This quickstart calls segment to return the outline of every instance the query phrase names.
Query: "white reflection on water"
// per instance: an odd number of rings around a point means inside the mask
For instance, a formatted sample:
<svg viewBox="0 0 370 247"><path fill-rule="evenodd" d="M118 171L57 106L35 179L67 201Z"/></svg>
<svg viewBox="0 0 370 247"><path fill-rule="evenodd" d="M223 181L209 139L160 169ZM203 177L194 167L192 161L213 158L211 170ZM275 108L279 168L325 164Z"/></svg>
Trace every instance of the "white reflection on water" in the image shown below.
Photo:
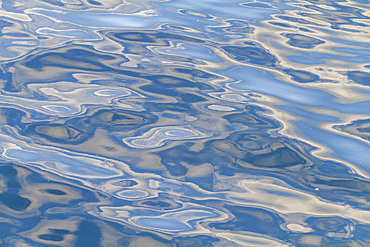
<svg viewBox="0 0 370 247"><path fill-rule="evenodd" d="M207 136L206 134L198 130L175 126L167 126L165 127L156 127L145 133L142 136L136 137L123 138L123 142L130 147L136 148L149 149L159 147L164 145L170 140L183 140L192 139L190 140L206 138Z"/></svg>

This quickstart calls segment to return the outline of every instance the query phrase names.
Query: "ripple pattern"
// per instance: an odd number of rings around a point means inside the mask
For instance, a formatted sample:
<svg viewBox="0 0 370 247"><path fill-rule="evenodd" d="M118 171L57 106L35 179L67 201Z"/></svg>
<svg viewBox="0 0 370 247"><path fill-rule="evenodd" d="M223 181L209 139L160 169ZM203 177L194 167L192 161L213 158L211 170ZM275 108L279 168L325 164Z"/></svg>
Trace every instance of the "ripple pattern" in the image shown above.
<svg viewBox="0 0 370 247"><path fill-rule="evenodd" d="M370 241L370 175L370 109L369 9L367 1L316 1L312 0L276 1L203 1L175 0L163 1L73 0L1 1L0 14L0 245L9 246L302 246L367 246Z"/></svg>

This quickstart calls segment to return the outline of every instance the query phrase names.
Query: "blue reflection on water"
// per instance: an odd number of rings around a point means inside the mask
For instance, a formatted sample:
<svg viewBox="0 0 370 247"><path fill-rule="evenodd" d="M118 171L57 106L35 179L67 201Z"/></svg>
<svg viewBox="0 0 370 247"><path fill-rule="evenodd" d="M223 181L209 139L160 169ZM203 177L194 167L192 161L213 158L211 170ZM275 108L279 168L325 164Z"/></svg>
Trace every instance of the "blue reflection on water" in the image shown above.
<svg viewBox="0 0 370 247"><path fill-rule="evenodd" d="M370 241L370 185L369 181L370 99L370 68L368 24L368 1L230 1L208 0L195 2L184 0L156 1L41 0L35 1L11 0L2 2L0 22L0 101L0 244L7 246L366 246Z"/></svg>

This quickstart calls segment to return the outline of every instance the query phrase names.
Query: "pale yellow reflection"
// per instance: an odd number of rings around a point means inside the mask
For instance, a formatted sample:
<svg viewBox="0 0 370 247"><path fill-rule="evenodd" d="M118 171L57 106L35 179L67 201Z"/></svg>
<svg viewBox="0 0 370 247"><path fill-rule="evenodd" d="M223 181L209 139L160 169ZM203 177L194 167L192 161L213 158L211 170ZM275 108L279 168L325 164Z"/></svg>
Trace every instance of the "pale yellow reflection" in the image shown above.
<svg viewBox="0 0 370 247"><path fill-rule="evenodd" d="M323 237L315 235L308 235L306 236L302 236L299 240L298 242L301 244L305 245L314 246L322 246L321 243Z"/></svg>
<svg viewBox="0 0 370 247"><path fill-rule="evenodd" d="M290 245L284 243L283 242L276 239L270 238L265 235L261 235L249 232L247 233L244 232L240 234L230 233L216 233L215 235L218 237L224 238L240 246L261 246L282 247L286 247Z"/></svg>
<svg viewBox="0 0 370 247"><path fill-rule="evenodd" d="M289 188L273 183L268 180L243 180L239 182L239 186L245 189L246 193L241 193L233 194L232 198L229 199L238 203L245 204L251 204L242 201L247 200L252 200L254 205L264 206L275 210L281 214L302 214L320 216L337 216L354 219L367 224L370 223L370 215L368 211L352 207L349 205L342 205L324 201L315 195Z"/></svg>

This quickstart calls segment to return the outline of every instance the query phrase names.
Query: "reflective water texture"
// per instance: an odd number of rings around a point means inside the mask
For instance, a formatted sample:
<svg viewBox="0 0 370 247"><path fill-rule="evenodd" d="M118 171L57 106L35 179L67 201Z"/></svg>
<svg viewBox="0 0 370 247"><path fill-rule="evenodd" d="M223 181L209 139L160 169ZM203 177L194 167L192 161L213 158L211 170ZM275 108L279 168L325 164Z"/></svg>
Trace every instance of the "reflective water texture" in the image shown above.
<svg viewBox="0 0 370 247"><path fill-rule="evenodd" d="M192 1L188 0L129 1L111 0L2 0L0 12L1 43L0 140L0 239L2 246L307 246L368 246L370 242L370 147L370 13L368 0L223 1L219 0Z"/></svg>

